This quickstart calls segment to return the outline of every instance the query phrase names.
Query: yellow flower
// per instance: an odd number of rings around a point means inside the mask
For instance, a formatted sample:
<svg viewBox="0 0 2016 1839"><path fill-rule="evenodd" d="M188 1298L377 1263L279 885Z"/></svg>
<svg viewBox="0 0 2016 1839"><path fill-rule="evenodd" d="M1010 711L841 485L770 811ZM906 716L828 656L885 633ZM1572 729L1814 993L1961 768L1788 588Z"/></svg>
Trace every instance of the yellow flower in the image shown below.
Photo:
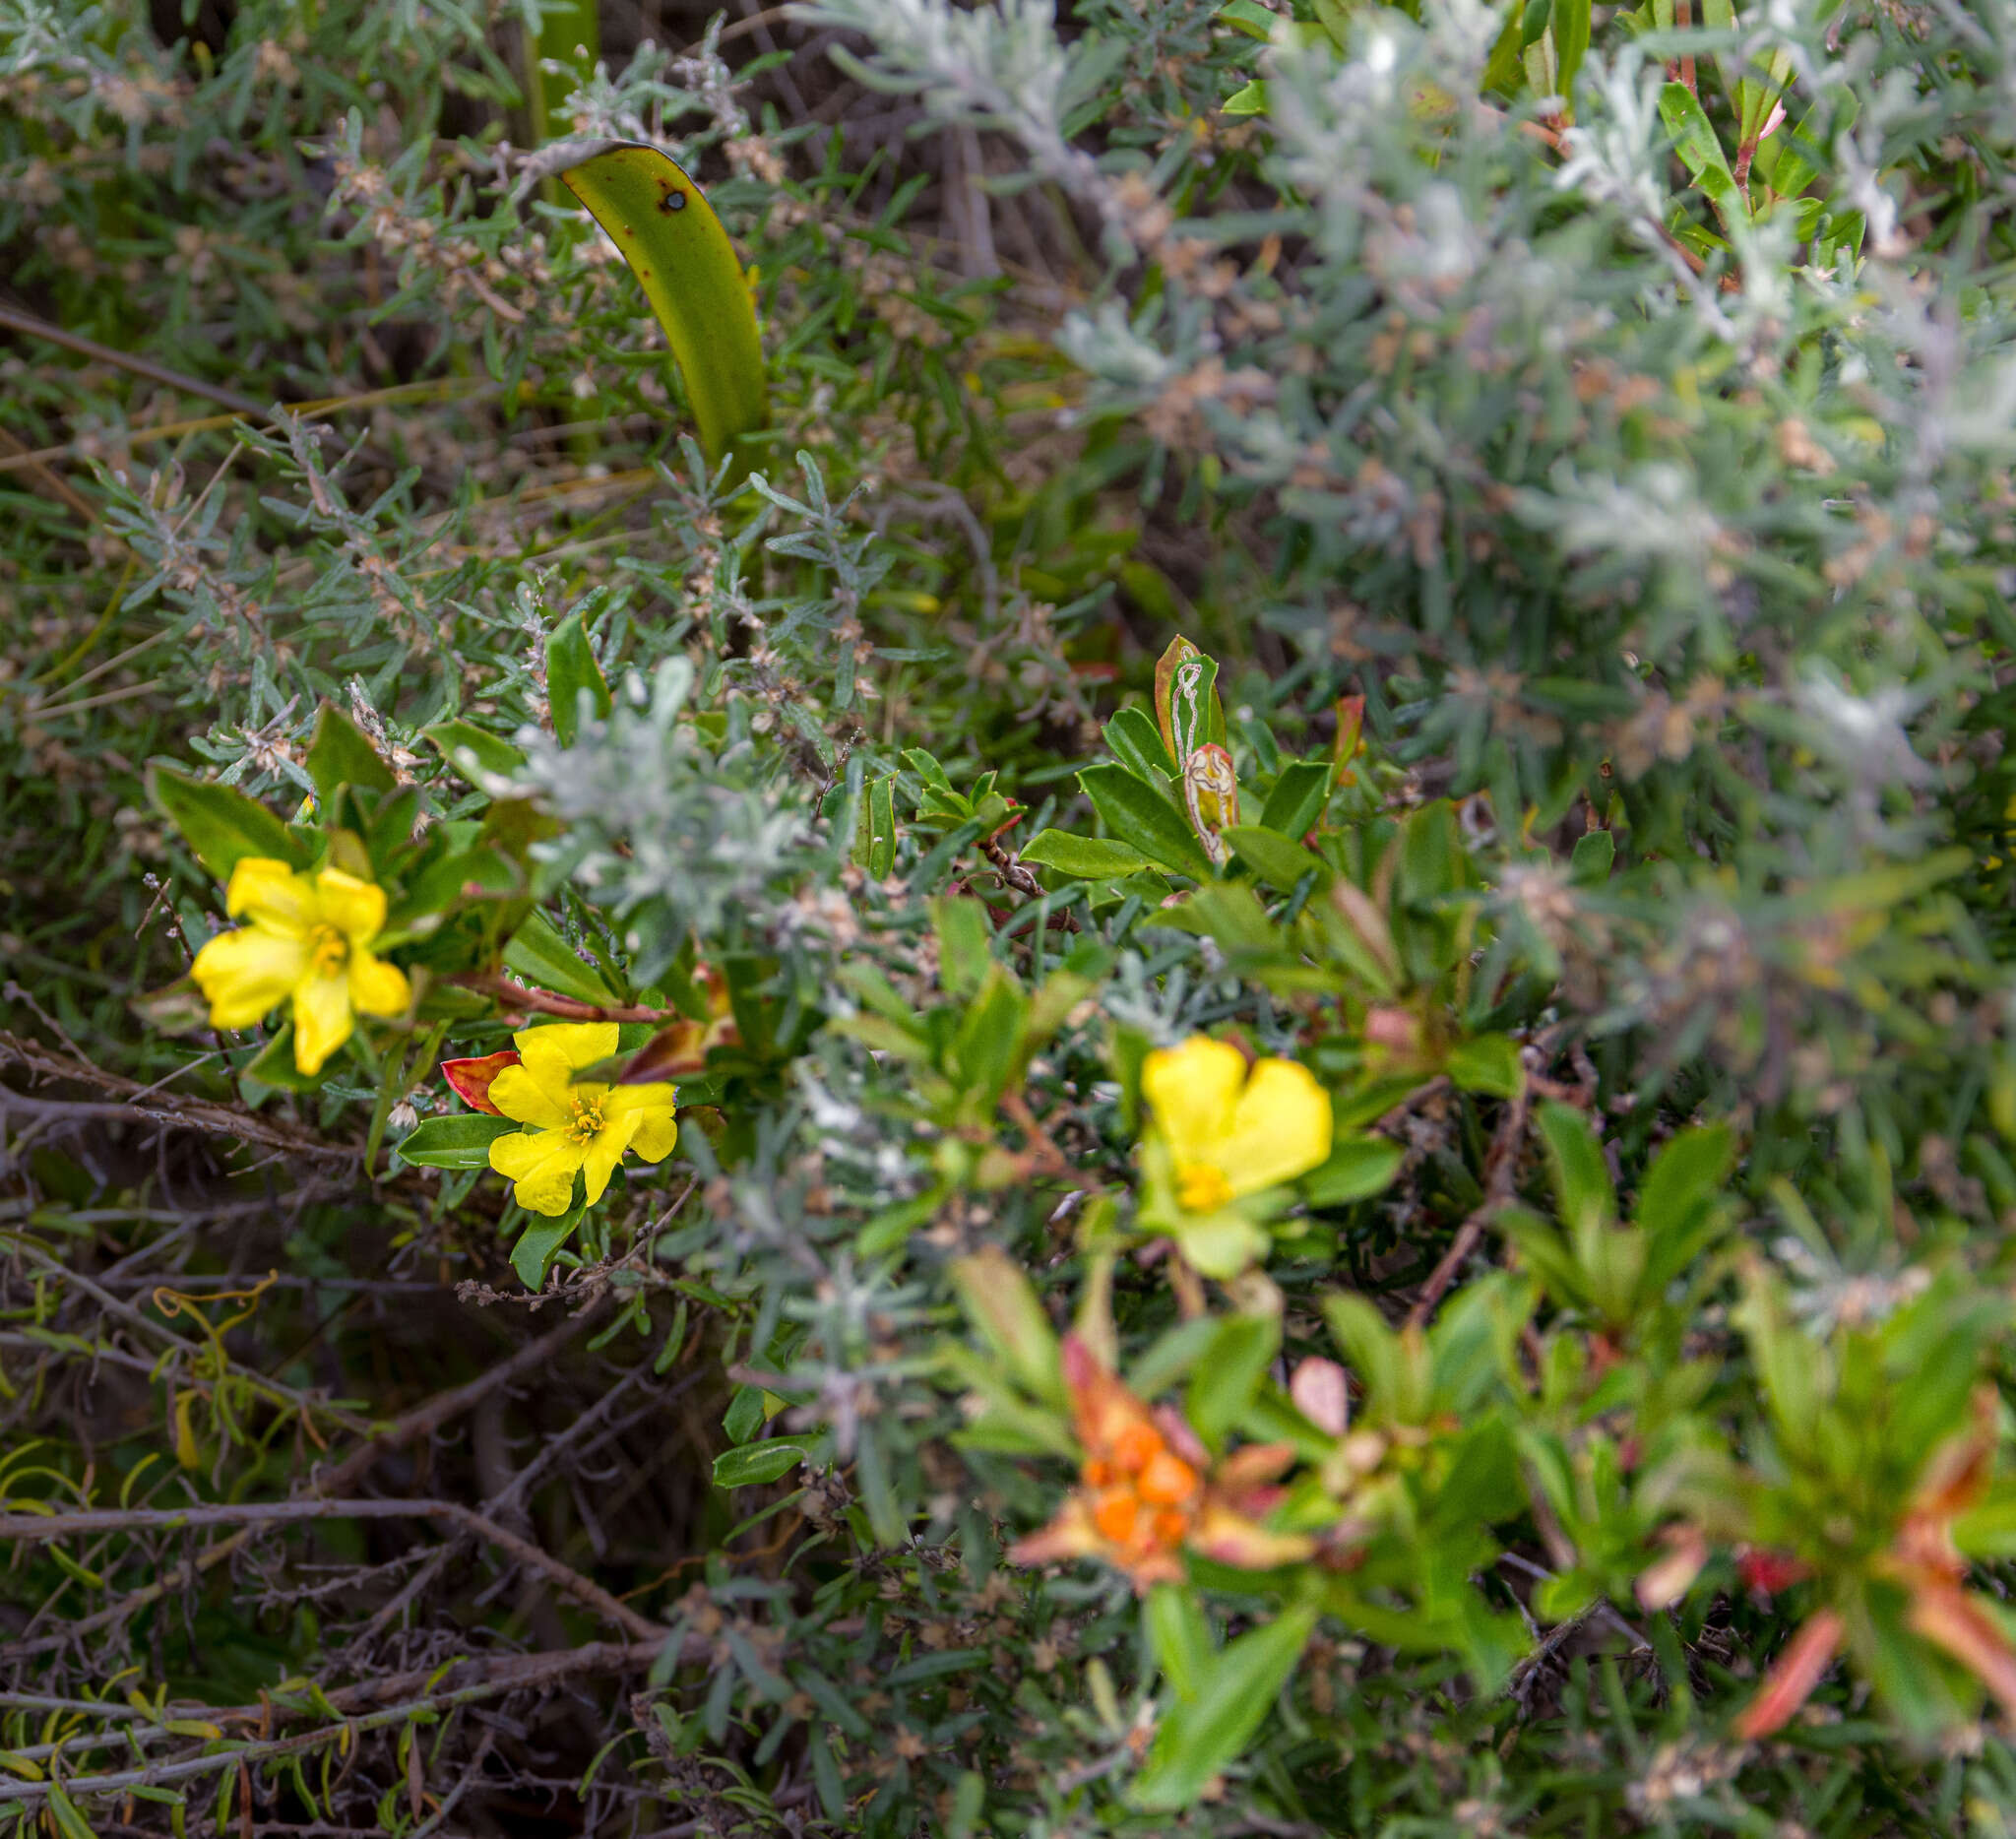
<svg viewBox="0 0 2016 1839"><path fill-rule="evenodd" d="M1321 1165L1330 1156L1333 1124L1330 1098L1311 1073L1295 1061L1270 1057L1248 1068L1243 1055L1230 1044L1200 1036L1147 1056L1141 1085L1154 1121L1144 1148L1152 1192L1144 1217L1175 1235L1189 1258L1209 1276L1230 1276L1265 1250L1266 1237L1235 1203L1259 1197Z"/></svg>
<svg viewBox="0 0 2016 1839"><path fill-rule="evenodd" d="M521 1062L498 1073L488 1087L488 1099L500 1113L532 1128L495 1139L489 1149L490 1168L514 1182L517 1202L529 1211L550 1216L564 1215L571 1203L575 1171L586 1173L588 1204L598 1202L627 1149L654 1164L671 1153L677 1143L674 1085L662 1082L616 1087L594 1081L572 1083L574 1073L617 1053L619 1033L614 1023L552 1025L525 1030L514 1036Z"/></svg>
<svg viewBox="0 0 2016 1839"><path fill-rule="evenodd" d="M296 1066L312 1077L353 1032L353 1015L396 1016L408 1008L411 992L404 973L368 949L384 923L387 906L384 889L332 867L305 875L273 858L246 856L235 863L226 890L226 912L233 918L248 918L251 923L214 938L198 953L191 974L211 1006L211 1025L227 1030L247 1028L291 996Z"/></svg>

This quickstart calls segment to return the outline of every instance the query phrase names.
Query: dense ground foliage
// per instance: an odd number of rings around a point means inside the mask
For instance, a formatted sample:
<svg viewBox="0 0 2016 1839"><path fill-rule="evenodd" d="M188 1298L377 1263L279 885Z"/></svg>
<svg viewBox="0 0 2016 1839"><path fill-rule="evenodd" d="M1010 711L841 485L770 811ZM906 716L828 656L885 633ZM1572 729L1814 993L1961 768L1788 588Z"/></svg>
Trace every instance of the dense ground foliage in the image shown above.
<svg viewBox="0 0 2016 1839"><path fill-rule="evenodd" d="M1011 1833L2004 1835L2016 1827L2010 1221L2016 1218L2016 762L2005 756L2016 590L2016 0L1646 1L1082 1L816 0L716 20L654 0L0 0L0 1830L58 1833ZM557 176L609 138L662 146L702 182L751 265L768 364L769 424L717 470L632 273Z"/></svg>

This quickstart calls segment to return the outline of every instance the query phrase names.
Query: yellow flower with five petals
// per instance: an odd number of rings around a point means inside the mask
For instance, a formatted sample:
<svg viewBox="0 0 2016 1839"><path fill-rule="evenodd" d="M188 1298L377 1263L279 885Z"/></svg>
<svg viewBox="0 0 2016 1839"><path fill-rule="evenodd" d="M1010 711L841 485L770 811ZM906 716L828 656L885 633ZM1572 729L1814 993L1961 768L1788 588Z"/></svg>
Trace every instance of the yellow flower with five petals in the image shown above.
<svg viewBox="0 0 2016 1839"><path fill-rule="evenodd" d="M247 856L236 861L226 887L226 912L250 923L209 940L192 964L192 976L211 1007L211 1026L225 1030L245 1029L290 998L296 1067L312 1077L353 1032L355 1014L387 1017L402 1014L411 1002L406 974L370 949L384 922L388 904L383 888L332 867L304 874L274 858Z"/></svg>
<svg viewBox="0 0 2016 1839"><path fill-rule="evenodd" d="M1270 1211L1275 1190L1327 1161L1332 1149L1333 1117L1330 1097L1307 1068L1295 1061L1271 1057L1251 1065L1233 1045L1199 1035L1149 1055L1142 1069L1142 1091L1153 1119L1142 1148L1148 1187L1143 1222L1173 1236L1193 1264L1209 1276L1229 1277L1263 1254L1269 1241L1257 1219Z"/></svg>
<svg viewBox="0 0 2016 1839"><path fill-rule="evenodd" d="M585 1173L588 1204L598 1201L627 1150L654 1164L676 1148L675 1086L664 1081L624 1087L573 1079L576 1073L618 1052L618 1028L614 1023L553 1024L525 1030L513 1036L521 1060L497 1073L488 1088L487 1098L500 1113L530 1128L494 1139L489 1148L490 1168L514 1182L517 1202L530 1212L558 1217L570 1208L576 1171Z"/></svg>

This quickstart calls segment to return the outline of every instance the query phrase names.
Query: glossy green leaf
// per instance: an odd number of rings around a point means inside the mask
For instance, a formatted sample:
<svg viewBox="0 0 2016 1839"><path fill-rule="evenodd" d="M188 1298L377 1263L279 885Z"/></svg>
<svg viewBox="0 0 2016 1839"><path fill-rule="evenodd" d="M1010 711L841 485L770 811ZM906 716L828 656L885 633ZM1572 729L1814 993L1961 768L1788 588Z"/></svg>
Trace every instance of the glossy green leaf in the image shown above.
<svg viewBox="0 0 2016 1839"><path fill-rule="evenodd" d="M1237 825L1228 827L1221 834L1236 856L1273 887L1285 893L1292 892L1305 877L1314 876L1317 889L1329 884L1335 873L1323 859L1290 837L1262 826Z"/></svg>
<svg viewBox="0 0 2016 1839"><path fill-rule="evenodd" d="M613 1005L618 998L596 970L581 959L542 911L536 910L529 914L505 948L502 959L506 969L540 987L585 1002L605 1006Z"/></svg>
<svg viewBox="0 0 2016 1839"><path fill-rule="evenodd" d="M1103 740L1116 759L1149 784L1166 793L1178 770L1150 713L1132 706L1120 711L1104 726Z"/></svg>
<svg viewBox="0 0 2016 1839"><path fill-rule="evenodd" d="M1289 761L1283 765L1259 815L1260 826L1298 841L1319 824L1330 793L1333 768L1328 761Z"/></svg>
<svg viewBox="0 0 2016 1839"><path fill-rule="evenodd" d="M700 188L679 165L657 148L634 144L614 146L560 175L610 236L639 281L671 348L691 402L703 449L712 463L719 465L742 436L761 430L769 420L765 364L751 288L723 224ZM748 452L736 450L727 477L731 486L747 472Z"/></svg>
<svg viewBox="0 0 2016 1839"><path fill-rule="evenodd" d="M1092 880L1120 878L1152 866L1149 857L1127 844L1111 839L1082 837L1069 832L1047 829L1031 839L1019 852L1022 862L1051 868L1072 878Z"/></svg>
<svg viewBox="0 0 2016 1839"><path fill-rule="evenodd" d="M497 1138L522 1129L522 1124L501 1115L475 1112L424 1118L395 1148L398 1159L410 1166L457 1170L481 1169L489 1167L489 1147Z"/></svg>
<svg viewBox="0 0 2016 1839"><path fill-rule="evenodd" d="M1079 783L1116 840L1132 847L1159 865L1201 881L1215 880L1216 870L1186 820L1171 803L1122 765L1094 766L1078 774Z"/></svg>
<svg viewBox="0 0 2016 1839"><path fill-rule="evenodd" d="M586 1208L578 1206L556 1219L536 1218L525 1229L510 1254L513 1268L528 1291L540 1291L560 1251L581 1223Z"/></svg>
<svg viewBox="0 0 2016 1839"><path fill-rule="evenodd" d="M769 1484L781 1479L808 1460L808 1452L804 1446L785 1441L767 1440L727 1450L714 1460L712 1474L716 1486L728 1489Z"/></svg>

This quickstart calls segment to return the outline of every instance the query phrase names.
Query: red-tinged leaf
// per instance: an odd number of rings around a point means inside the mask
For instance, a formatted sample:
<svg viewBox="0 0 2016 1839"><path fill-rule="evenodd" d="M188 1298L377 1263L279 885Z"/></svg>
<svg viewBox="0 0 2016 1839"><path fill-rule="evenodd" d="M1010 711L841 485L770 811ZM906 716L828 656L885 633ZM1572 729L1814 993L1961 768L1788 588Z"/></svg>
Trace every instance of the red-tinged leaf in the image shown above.
<svg viewBox="0 0 2016 1839"><path fill-rule="evenodd" d="M2002 1629L1984 1608L1954 1584L1940 1582L1922 1585L1914 1594L1907 1621L1914 1630L1956 1659L1977 1676L2010 1715L2016 1715L2016 1655Z"/></svg>
<svg viewBox="0 0 2016 1839"><path fill-rule="evenodd" d="M1334 757L1339 769L1348 768L1359 749L1363 727L1365 700L1361 694L1338 699L1335 708L1337 729L1334 746Z"/></svg>
<svg viewBox="0 0 2016 1839"><path fill-rule="evenodd" d="M1292 1402L1311 1425L1333 1436L1342 1436L1349 1427L1350 1407L1348 1379L1344 1368L1334 1361L1314 1357L1301 1361L1291 1374L1289 1390Z"/></svg>
<svg viewBox="0 0 2016 1839"><path fill-rule="evenodd" d="M1770 1669L1762 1688L1735 1721L1733 1729L1738 1741L1756 1741L1781 1729L1806 1701L1831 1663L1846 1630L1842 1617L1835 1611L1820 1609L1797 1631Z"/></svg>
<svg viewBox="0 0 2016 1839"><path fill-rule="evenodd" d="M473 1110L493 1115L503 1114L489 1099L489 1087L500 1072L520 1063L520 1054L514 1050L504 1050L486 1056L442 1060L440 1070L452 1089Z"/></svg>
<svg viewBox="0 0 2016 1839"><path fill-rule="evenodd" d="M1667 1551L1640 1574L1634 1585L1637 1601L1648 1614L1662 1611L1682 1598L1707 1563L1710 1554L1707 1540L1698 1528L1680 1524L1665 1528L1661 1536Z"/></svg>
<svg viewBox="0 0 2016 1839"><path fill-rule="evenodd" d="M1749 1587L1767 1594L1773 1594L1804 1579L1811 1574L1810 1566L1792 1554L1757 1549L1745 1549L1736 1555L1737 1572Z"/></svg>

